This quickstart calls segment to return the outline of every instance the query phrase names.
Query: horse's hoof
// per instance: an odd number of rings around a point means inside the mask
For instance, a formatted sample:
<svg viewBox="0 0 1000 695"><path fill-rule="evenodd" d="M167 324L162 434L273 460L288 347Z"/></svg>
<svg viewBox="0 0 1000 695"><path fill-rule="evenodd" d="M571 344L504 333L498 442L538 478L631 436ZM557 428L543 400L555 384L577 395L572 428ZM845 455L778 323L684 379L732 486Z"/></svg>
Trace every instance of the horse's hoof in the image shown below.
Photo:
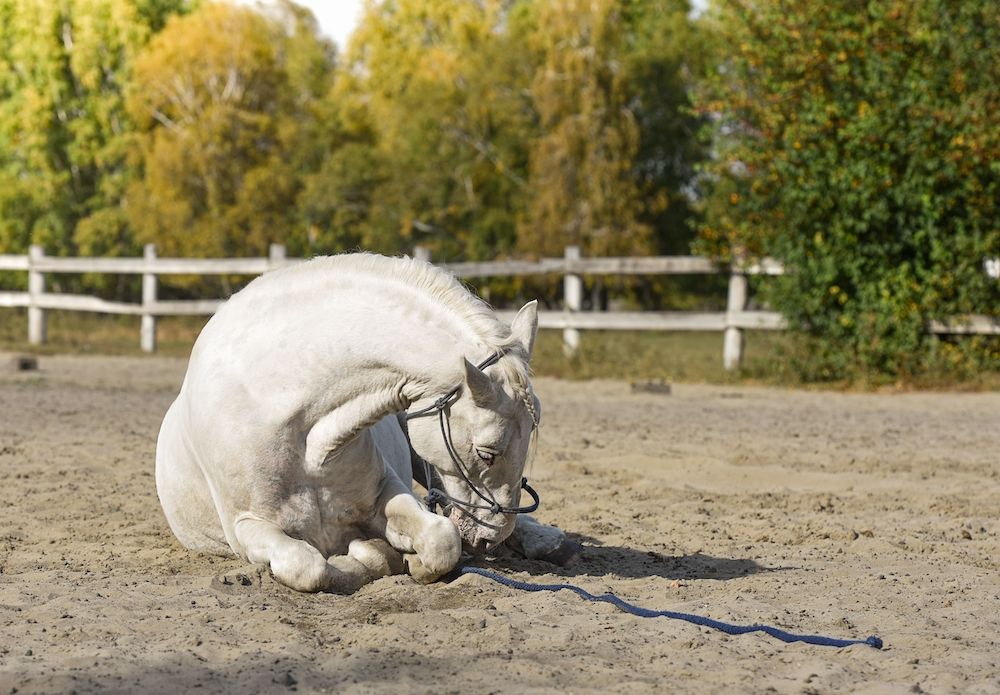
<svg viewBox="0 0 1000 695"><path fill-rule="evenodd" d="M582 551L582 545L566 537L556 548L538 559L563 567L567 566L577 559Z"/></svg>
<svg viewBox="0 0 1000 695"><path fill-rule="evenodd" d="M423 584L429 584L434 582L442 576L442 573L433 572L427 568L416 554L404 554L403 558L403 562L406 572L417 582Z"/></svg>
<svg viewBox="0 0 1000 695"><path fill-rule="evenodd" d="M349 555L358 561L367 568L373 579L404 573L403 561L401 554L390 546L384 539L376 538L363 541L359 540L352 541L349 546Z"/></svg>

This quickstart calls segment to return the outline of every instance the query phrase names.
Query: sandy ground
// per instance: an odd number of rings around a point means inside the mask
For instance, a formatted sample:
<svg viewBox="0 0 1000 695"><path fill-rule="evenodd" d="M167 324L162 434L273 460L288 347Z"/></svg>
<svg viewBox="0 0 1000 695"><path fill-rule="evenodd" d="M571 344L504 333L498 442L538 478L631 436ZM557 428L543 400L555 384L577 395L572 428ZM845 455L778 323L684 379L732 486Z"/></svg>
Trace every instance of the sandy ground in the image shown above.
<svg viewBox="0 0 1000 695"><path fill-rule="evenodd" d="M677 621L634 617L572 595L519 593L474 576L423 587L404 577L384 578L351 597L296 594L244 562L189 553L172 538L157 503L152 472L156 431L184 373L183 360L47 357L38 372L16 373L0 355L0 693L11 692L476 692L859 692L1000 693L1000 394L844 394L675 384L672 395L632 394L627 383L537 381L545 412L539 454L529 475L544 498L538 518L566 529L586 548L569 568L502 557L488 564L523 580L574 582L596 593L610 590L645 607L691 612L739 623L765 622L790 630L848 637L882 636L883 652L862 645L841 649L782 643L761 634L733 637Z"/></svg>

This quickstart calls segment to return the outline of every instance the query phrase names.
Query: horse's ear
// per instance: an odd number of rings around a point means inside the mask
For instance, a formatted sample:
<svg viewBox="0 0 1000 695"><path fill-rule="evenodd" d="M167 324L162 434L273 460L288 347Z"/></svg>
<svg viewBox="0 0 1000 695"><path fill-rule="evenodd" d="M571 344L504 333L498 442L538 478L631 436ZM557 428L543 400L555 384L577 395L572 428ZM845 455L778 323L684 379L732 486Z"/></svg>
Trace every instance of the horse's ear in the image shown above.
<svg viewBox="0 0 1000 695"><path fill-rule="evenodd" d="M466 384L475 404L484 407L494 402L495 396L493 384L492 380L484 372L463 357Z"/></svg>
<svg viewBox="0 0 1000 695"><path fill-rule="evenodd" d="M531 358L538 326L538 304L536 299L524 305L518 312L511 324L511 335L523 346L527 360Z"/></svg>

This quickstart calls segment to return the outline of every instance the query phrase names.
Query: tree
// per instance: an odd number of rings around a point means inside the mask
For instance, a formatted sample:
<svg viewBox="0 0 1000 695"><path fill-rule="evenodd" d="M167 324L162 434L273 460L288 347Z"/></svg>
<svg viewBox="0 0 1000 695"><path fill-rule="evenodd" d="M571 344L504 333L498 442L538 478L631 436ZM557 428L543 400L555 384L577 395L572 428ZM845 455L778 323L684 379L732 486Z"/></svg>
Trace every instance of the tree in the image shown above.
<svg viewBox="0 0 1000 695"><path fill-rule="evenodd" d="M295 199L302 185L302 169L311 165L317 99L326 92L334 49L318 36L312 15L286 2L267 15L248 8L222 4L207 4L188 16L171 19L136 61L135 78L127 108L139 131L133 154L140 173L128 189L129 221L142 241L155 241L166 253L190 256L228 256L266 253L269 242L290 241L304 245L303 229L297 236Z"/></svg>
<svg viewBox="0 0 1000 695"><path fill-rule="evenodd" d="M66 254L76 252L113 254L133 248L123 219L122 196L127 178L125 152L130 126L124 107L124 91L130 79L134 57L165 17L185 10L186 2L176 0L139 3L126 0L0 0L0 250L21 251L31 242L45 245L49 253Z"/></svg>
<svg viewBox="0 0 1000 695"><path fill-rule="evenodd" d="M515 252L531 254L560 253L566 243L583 243L590 253L632 252L653 249L652 238L667 240L682 248L690 236L682 223L690 211L681 189L691 175L697 148L683 143L694 129L692 116L683 114L687 99L682 77L691 33L684 0L633 0L628 3L571 1L554 3L501 0L473 3L456 0L400 0L369 3L340 75L337 96L344 124L354 123L356 147L330 156L330 176L323 187L330 201L347 194L343 208L354 209L362 198L368 203L363 235L342 237L391 251L418 242L430 245L438 257L488 257ZM362 156L378 174L361 179L336 162Z"/></svg>
<svg viewBox="0 0 1000 695"><path fill-rule="evenodd" d="M692 223L696 216L691 193L699 164L705 157L705 149L697 136L704 119L692 112L691 93L694 76L703 73L712 52L704 50L711 37L690 19L691 7L687 0L645 0L626 3L623 10L628 31L623 61L627 82L626 89L639 132L639 138L633 169L639 188L638 220L651 229L651 245L658 254L690 254L695 229Z"/></svg>
<svg viewBox="0 0 1000 695"><path fill-rule="evenodd" d="M622 61L627 31L619 3L609 0L563 0L538 6L537 28L531 40L542 59L530 89L539 117L542 134L532 147L529 186L534 193L519 232L521 249L543 254L560 254L566 244L579 244L591 255L643 253L649 251L650 228L639 220L640 190L634 167L640 141L639 127L626 88L628 84Z"/></svg>
<svg viewBox="0 0 1000 695"><path fill-rule="evenodd" d="M523 51L511 42L510 3L494 0L474 4L457 0L404 0L370 4L354 36L336 93L353 148L343 153L331 153L331 172L344 168L335 163L344 156L357 157L377 173L363 182L331 177L326 188L336 196L341 189L356 200L360 182L369 206L360 240L373 248L393 251L417 242L431 246L438 257L490 257L513 249L516 217L524 191L525 144L530 137L533 115L523 93Z"/></svg>
<svg viewBox="0 0 1000 695"><path fill-rule="evenodd" d="M704 247L724 257L734 250L771 254L784 261L791 272L771 285L770 301L813 338L813 353L800 367L819 379L854 375L906 377L940 366L968 369L998 361L997 340L938 341L924 333L927 321L975 312L995 314L1000 298L998 284L983 272L982 261L1000 251L1000 72L1000 6L987 0L837 1L823 5L802 4L793 8L775 1L721 0L715 17L722 44L732 51L703 87L698 106L713 119L711 133L718 158L706 170L708 222L702 230Z"/></svg>

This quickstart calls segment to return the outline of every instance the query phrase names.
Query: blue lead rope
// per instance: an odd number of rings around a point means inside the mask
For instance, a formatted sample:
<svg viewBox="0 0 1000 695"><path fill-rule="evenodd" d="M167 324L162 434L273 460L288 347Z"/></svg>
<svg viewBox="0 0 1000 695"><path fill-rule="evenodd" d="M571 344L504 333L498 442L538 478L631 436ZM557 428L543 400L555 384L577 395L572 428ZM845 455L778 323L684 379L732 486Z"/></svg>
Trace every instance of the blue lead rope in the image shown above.
<svg viewBox="0 0 1000 695"><path fill-rule="evenodd" d="M647 618L662 617L686 621L697 625L719 630L731 635L739 635L754 632L763 632L784 642L804 642L808 644L823 646L844 647L856 644L865 644L880 650L883 646L882 638L871 636L864 640L850 639L840 639L816 635L798 635L767 625L735 625L692 614L670 611L662 611L652 610L633 605L610 593L594 595L579 587L571 584L539 584L519 581L482 568L466 566L459 570L461 574L475 574L509 587L531 592L569 590L590 601L610 603L621 610L637 616Z"/></svg>

